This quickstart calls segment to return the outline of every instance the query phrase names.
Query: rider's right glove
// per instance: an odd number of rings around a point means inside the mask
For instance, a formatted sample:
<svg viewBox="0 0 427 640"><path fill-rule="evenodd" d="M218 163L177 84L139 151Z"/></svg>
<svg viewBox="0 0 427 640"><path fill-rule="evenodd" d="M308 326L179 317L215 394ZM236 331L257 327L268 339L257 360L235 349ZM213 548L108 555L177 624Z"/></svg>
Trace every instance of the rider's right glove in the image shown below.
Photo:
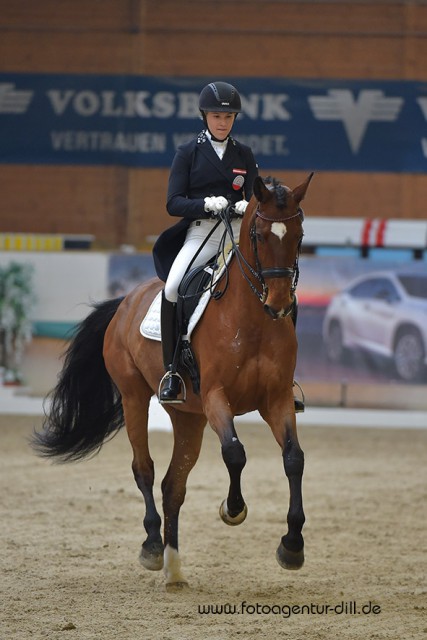
<svg viewBox="0 0 427 640"><path fill-rule="evenodd" d="M211 196L204 199L204 208L206 212L211 214L211 217L215 218L222 211L228 206L228 202L226 198L222 196Z"/></svg>

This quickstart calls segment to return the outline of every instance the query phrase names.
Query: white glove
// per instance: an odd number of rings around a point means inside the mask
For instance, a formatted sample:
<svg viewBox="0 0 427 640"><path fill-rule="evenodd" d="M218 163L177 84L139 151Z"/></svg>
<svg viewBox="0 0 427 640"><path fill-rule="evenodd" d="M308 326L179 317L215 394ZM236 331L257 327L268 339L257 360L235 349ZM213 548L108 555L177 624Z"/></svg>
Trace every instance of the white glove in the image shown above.
<svg viewBox="0 0 427 640"><path fill-rule="evenodd" d="M204 198L204 208L206 212L213 214L215 216L222 211L228 206L228 202L226 198L222 196L215 197L214 196Z"/></svg>
<svg viewBox="0 0 427 640"><path fill-rule="evenodd" d="M236 214L240 215L238 216L243 216L246 210L248 203L248 201L244 200L242 200L235 203L234 207Z"/></svg>

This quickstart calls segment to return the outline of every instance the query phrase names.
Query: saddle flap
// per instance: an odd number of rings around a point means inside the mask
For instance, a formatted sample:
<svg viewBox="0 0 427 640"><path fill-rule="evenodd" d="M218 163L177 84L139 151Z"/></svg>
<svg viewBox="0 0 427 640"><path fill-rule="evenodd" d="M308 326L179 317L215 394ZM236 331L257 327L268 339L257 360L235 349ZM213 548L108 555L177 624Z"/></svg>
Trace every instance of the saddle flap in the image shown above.
<svg viewBox="0 0 427 640"><path fill-rule="evenodd" d="M183 280L180 286L179 291L178 304L184 289L188 291L185 295L187 300L184 304L185 307L184 312L188 318L185 322L186 330L184 335L189 342L192 332L201 318L206 307L211 297L211 287L206 287L210 279L215 272L214 282L212 288L218 283L233 255L232 251L228 249L225 263L221 263L219 269L214 271L214 264L203 265L195 268L188 273ZM161 341L160 319L161 301L161 290L153 301L146 315L141 322L140 331L143 336L152 340Z"/></svg>
<svg viewBox="0 0 427 640"><path fill-rule="evenodd" d="M185 275L178 288L177 315L180 335L187 335L189 322L193 314L199 303L200 299L205 292L209 291L209 282L211 282L214 272L212 268L209 264L193 268ZM207 299L206 306L210 299L210 295Z"/></svg>

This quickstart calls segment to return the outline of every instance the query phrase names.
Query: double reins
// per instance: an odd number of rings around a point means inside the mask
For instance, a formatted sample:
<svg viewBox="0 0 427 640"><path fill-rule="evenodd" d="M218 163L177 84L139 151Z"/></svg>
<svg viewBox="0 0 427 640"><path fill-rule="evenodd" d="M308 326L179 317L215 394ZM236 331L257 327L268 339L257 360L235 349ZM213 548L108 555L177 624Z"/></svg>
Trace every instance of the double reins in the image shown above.
<svg viewBox="0 0 427 640"><path fill-rule="evenodd" d="M294 215L281 218L269 218L261 211L258 203L255 213L255 218L250 228L249 234L255 258L255 270L243 255L234 236L231 221L238 216L232 203L218 214L218 220L198 250L187 268L186 273L188 273L198 254L221 222L225 227L213 265L210 283L203 291L210 290L212 298L218 299L223 296L228 286L229 278L226 251L227 237L230 241L233 253L237 261L241 273L251 290L264 305L268 295L268 287L265 280L272 278L292 278L291 289L291 303L283 315L288 315L292 312L294 305L294 294L299 280L299 259L301 240L297 248L297 253L293 267L277 267L263 268L259 257L256 233L256 216L268 222L285 222L299 216L304 220L304 215L301 207ZM216 278L215 272L218 267L218 259L221 254L225 268L225 272L222 277L225 277L225 285L220 291L217 287L220 279ZM252 282L250 275L257 283L258 287ZM193 294L185 297L195 297L199 294Z"/></svg>

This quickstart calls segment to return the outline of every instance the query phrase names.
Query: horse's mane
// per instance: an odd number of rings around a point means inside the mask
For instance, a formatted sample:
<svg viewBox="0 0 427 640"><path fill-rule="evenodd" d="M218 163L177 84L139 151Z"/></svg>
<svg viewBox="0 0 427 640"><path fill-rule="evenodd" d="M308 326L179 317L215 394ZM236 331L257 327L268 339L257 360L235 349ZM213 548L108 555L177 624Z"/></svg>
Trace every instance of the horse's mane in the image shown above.
<svg viewBox="0 0 427 640"><path fill-rule="evenodd" d="M287 202L287 192L285 188L275 177L268 176L264 179L264 183L270 190L274 192L276 199L276 203L279 209L285 209Z"/></svg>

